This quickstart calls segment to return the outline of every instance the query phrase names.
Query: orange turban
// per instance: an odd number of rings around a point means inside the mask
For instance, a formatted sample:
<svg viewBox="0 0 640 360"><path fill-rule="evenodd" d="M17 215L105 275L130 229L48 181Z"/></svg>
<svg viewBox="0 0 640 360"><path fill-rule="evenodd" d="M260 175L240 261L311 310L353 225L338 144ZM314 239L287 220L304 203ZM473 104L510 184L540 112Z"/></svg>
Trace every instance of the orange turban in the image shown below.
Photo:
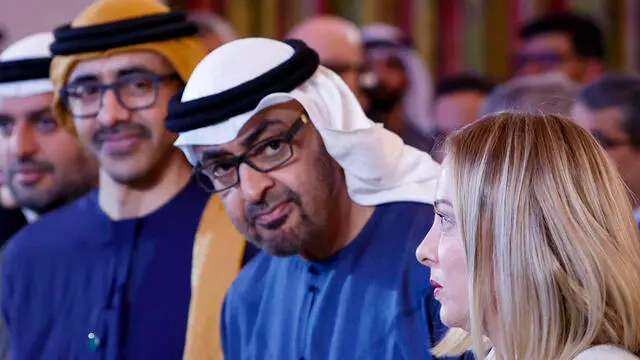
<svg viewBox="0 0 640 360"><path fill-rule="evenodd" d="M171 63L181 78L186 83L193 70L206 54L205 49L195 35L180 37L171 37L167 40L162 39L153 41L136 43L110 48L105 50L73 53L55 56L52 62L50 72L51 80L54 86L54 111L64 127L72 133L76 133L71 114L66 109L59 95L60 90L66 83L77 62L85 60L106 57L125 52L145 50L153 51L162 55ZM68 28L73 29L79 29L91 27L98 25L107 25L138 18L154 15L169 14L171 9L155 0L100 0L91 5L75 18ZM101 34L99 28L91 31L99 36L109 35L110 29L105 28ZM56 43L60 41L59 36L61 27L54 32L56 36ZM57 45L54 41L52 49Z"/></svg>

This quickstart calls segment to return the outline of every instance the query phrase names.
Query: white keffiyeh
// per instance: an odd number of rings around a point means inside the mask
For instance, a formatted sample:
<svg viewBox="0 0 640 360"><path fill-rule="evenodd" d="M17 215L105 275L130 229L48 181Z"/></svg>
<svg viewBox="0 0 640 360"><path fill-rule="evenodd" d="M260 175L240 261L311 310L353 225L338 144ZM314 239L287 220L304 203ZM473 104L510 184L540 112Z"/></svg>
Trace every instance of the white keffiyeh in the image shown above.
<svg viewBox="0 0 640 360"><path fill-rule="evenodd" d="M39 33L31 35L11 45L0 54L0 62L5 62L52 57L48 46L53 42L54 38L52 33ZM46 79L36 79L4 83L0 83L0 98L5 97L26 97L45 93L53 91L53 85L47 77Z"/></svg>
<svg viewBox="0 0 640 360"><path fill-rule="evenodd" d="M327 68L320 66L313 76L301 86L288 93L274 93L263 98L254 110L233 117L222 123L181 133L174 145L182 149L192 164L198 162L193 150L193 145L220 145L234 140L245 123L259 111L270 106L296 99L304 108L321 136L328 152L344 170L349 194L353 201L363 205L372 205L400 201L412 201L430 204L434 200L436 182L440 167L428 154L404 144L400 137L368 119L355 97L340 77ZM195 69L186 86L181 101L186 102L222 92L259 76L284 62L294 54L293 48L283 42L262 38L245 38L225 44L208 55Z"/></svg>
<svg viewBox="0 0 640 360"><path fill-rule="evenodd" d="M433 129L433 122L431 118L434 93L433 81L429 72L423 60L416 50L408 46L382 50L395 55L403 62L407 76L408 82L406 91L402 101L403 109L405 118L424 136L430 137ZM364 42L377 41L386 41L392 43L399 43L404 36L402 30L388 24L380 23L376 23L365 26L361 29Z"/></svg>

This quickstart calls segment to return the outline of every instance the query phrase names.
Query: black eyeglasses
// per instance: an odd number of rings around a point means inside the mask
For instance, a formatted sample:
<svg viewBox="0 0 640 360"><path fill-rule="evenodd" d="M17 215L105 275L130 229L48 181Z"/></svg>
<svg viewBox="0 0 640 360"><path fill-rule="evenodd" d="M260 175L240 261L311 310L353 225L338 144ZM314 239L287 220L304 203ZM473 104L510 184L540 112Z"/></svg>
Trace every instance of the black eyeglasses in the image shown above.
<svg viewBox="0 0 640 360"><path fill-rule="evenodd" d="M214 159L209 162L205 159L194 167L192 175L198 182L200 186L209 192L215 193L223 191L238 185L240 181L239 172L239 165L245 163L253 169L259 172L265 173L280 167L293 157L293 140L304 124L308 122L308 117L304 112L284 134L267 138L253 145L251 149L238 156L227 158L222 160Z"/></svg>
<svg viewBox="0 0 640 360"><path fill-rule="evenodd" d="M110 84L104 84L98 81L84 81L73 84L69 84L60 90L61 96L67 108L75 118L83 118L96 117L103 105L103 97L105 92L110 89L114 91L117 100L122 107L130 111L143 110L152 107L156 104L158 98L160 82L180 79L179 75L175 73L164 75L150 74L139 74L123 76L119 78L114 82Z"/></svg>

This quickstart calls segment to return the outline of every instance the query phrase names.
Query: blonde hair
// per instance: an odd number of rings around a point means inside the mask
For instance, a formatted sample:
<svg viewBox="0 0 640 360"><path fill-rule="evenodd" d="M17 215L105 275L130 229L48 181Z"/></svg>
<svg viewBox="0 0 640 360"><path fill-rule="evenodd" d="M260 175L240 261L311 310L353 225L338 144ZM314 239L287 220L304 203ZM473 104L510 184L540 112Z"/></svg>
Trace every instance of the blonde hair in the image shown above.
<svg viewBox="0 0 640 360"><path fill-rule="evenodd" d="M581 351L598 344L614 344L637 354L640 350L640 238L626 188L616 170L592 136L569 119L562 116L506 112L487 116L449 136L444 146L453 179L455 209L466 254L469 277L469 334L455 328L431 351L438 356L459 354L471 346L477 358L485 358L486 348L483 338L489 308L494 308L504 337L498 358L511 359L572 359Z"/></svg>

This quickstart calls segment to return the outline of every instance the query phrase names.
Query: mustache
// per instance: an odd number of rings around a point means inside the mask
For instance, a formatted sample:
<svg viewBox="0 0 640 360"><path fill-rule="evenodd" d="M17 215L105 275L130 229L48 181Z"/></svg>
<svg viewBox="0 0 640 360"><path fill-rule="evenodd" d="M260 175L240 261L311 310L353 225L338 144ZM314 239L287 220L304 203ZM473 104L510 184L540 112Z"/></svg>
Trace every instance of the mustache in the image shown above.
<svg viewBox="0 0 640 360"><path fill-rule="evenodd" d="M34 169L41 172L53 172L56 168L49 162L45 161L36 159L32 157L23 157L25 158L20 158L10 163L7 169L6 177L10 177L21 171L22 169L26 168L30 169Z"/></svg>
<svg viewBox="0 0 640 360"><path fill-rule="evenodd" d="M127 121L118 122L112 126L104 126L100 127L93 133L92 138L92 142L98 145L102 143L107 140L111 136L115 135L119 135L123 133L132 134L142 139L151 139L151 132L149 128L145 126L140 124Z"/></svg>
<svg viewBox="0 0 640 360"><path fill-rule="evenodd" d="M299 207L302 206L301 198L299 194L288 188L282 190L269 192L260 201L249 203L245 212L246 221L253 227L255 226L255 219L259 214L264 212L274 205L285 201L289 201Z"/></svg>

